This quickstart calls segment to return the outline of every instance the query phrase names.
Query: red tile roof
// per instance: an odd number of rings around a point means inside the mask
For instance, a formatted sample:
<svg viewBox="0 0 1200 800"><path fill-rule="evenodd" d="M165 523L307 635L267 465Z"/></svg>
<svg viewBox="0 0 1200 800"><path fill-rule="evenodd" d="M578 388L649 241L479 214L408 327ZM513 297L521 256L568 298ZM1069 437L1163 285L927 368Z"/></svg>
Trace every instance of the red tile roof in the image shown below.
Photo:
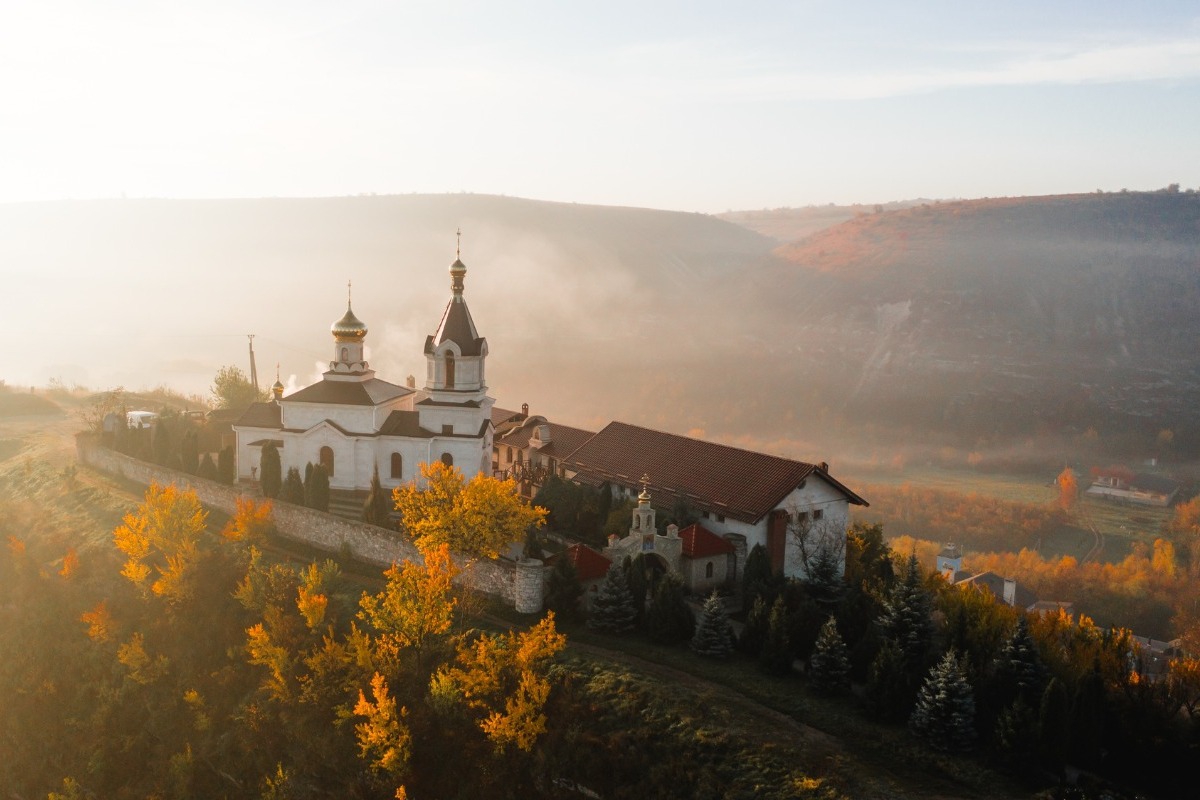
<svg viewBox="0 0 1200 800"><path fill-rule="evenodd" d="M610 559L586 545L578 543L570 546L559 557L565 557L569 559L575 568L578 580L584 582L603 578L607 573L612 563Z"/></svg>
<svg viewBox="0 0 1200 800"><path fill-rule="evenodd" d="M597 484L608 481L634 489L643 473L650 476L649 488L659 506L669 506L680 497L693 507L749 523L757 523L813 473L845 495L850 503L865 506L867 502L830 476L826 470L814 465L613 421L563 460L564 466L577 473L576 480Z"/></svg>
<svg viewBox="0 0 1200 800"><path fill-rule="evenodd" d="M735 548L729 541L706 529L697 522L679 531L679 535L683 542L682 552L685 557L694 558L702 558L727 554L735 552Z"/></svg>

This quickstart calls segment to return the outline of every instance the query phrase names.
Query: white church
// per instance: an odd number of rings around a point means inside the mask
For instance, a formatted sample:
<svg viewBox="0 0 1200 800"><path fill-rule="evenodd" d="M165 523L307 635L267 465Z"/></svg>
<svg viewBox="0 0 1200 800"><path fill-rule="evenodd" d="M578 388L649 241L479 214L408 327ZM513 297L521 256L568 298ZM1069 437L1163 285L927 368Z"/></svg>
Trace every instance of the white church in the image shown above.
<svg viewBox="0 0 1200 800"><path fill-rule="evenodd" d="M377 378L363 355L368 327L353 314L349 299L345 315L332 325L333 359L319 382L284 397L282 383L275 381L272 401L253 404L234 426L239 481L251 482L259 478L262 447L272 441L279 450L284 475L292 466L303 472L307 463L323 464L329 475L331 489L348 492L366 490L376 469L385 488L419 480L419 464L439 461L456 467L468 476L491 470L493 427L490 414L493 404L485 383L486 340L478 334L464 297L465 265L457 258L450 268L452 295L435 333L425 339L427 374L424 389L417 389L412 378L405 387Z"/></svg>

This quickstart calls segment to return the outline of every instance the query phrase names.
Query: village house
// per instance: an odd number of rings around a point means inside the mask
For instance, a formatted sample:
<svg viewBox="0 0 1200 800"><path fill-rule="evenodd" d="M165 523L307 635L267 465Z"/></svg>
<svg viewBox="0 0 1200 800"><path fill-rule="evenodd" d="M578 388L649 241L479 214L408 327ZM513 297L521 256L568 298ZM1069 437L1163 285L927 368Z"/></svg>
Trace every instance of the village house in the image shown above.
<svg viewBox="0 0 1200 800"><path fill-rule="evenodd" d="M661 508L685 506L699 516L701 528L691 533L691 553L716 557L709 534L726 542L733 551L722 553L726 581L739 582L746 555L756 545L764 546L775 570L791 577L806 577L808 560L820 553L836 559L844 570L844 545L850 505L867 505L866 501L832 477L826 464L811 464L613 421L561 461L564 476L582 484L608 488L616 499L637 499L639 509L651 494ZM675 569L684 551L679 531L655 538L653 514L638 519L638 509L629 535L644 537L640 550L657 557L663 567ZM714 575L720 569L713 560Z"/></svg>
<svg viewBox="0 0 1200 800"><path fill-rule="evenodd" d="M1092 473L1092 483L1085 492L1090 495L1118 501L1150 506L1165 507L1172 505L1180 490L1180 484L1163 476L1145 473L1135 473L1123 466L1114 465L1104 468L1093 468Z"/></svg>

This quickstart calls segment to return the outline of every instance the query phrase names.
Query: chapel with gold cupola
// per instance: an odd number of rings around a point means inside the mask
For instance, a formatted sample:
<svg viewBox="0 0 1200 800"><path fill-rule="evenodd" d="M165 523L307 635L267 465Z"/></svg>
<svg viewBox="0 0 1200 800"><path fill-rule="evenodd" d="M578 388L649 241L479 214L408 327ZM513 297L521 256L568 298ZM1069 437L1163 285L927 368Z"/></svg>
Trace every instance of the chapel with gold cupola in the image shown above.
<svg viewBox="0 0 1200 800"><path fill-rule="evenodd" d="M367 491L376 469L384 488L420 480L419 464L439 461L457 467L468 477L491 469L493 427L490 413L494 400L488 396L485 378L487 343L478 333L464 297L467 268L458 257L450 267L451 295L435 333L426 338L427 381L421 389L411 377L404 386L379 379L366 360L367 325L355 315L349 295L345 314L330 327L334 355L320 381L285 396L278 380L271 401L253 404L235 425L238 480L252 483L258 477L262 448L272 442L279 451L283 473L295 466L302 474L309 463L324 465L333 491L353 495Z"/></svg>

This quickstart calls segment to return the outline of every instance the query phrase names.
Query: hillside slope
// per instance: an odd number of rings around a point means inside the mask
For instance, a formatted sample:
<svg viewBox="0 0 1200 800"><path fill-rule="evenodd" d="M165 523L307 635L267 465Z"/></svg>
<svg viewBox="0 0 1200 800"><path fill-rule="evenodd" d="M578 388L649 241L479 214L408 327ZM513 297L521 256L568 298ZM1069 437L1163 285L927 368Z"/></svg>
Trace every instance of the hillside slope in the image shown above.
<svg viewBox="0 0 1200 800"><path fill-rule="evenodd" d="M566 423L595 428L616 418L682 433L692 432L810 460L845 460L858 440L868 458L880 442L923 442L940 436L968 446L1059 430L1071 436L1093 425L1107 441L1128 434L1133 452L1170 427L1182 448L1200 427L1196 348L1200 327L1200 199L1194 194L1151 193L954 202L863 214L787 245L714 216L467 195L196 201L142 200L0 205L0 262L7 288L0 335L20 345L0 356L0 378L14 386L56 378L97 387L170 385L185 392L205 392L218 366L234 363L248 369L246 334L252 333L264 384L279 362L283 381L296 388L316 379L330 356L328 326L344 312L347 281L353 280L354 312L369 325L368 357L381 376L398 382L426 374L422 348L446 302L459 227L472 314L491 347L488 376L493 396L509 409L525 403Z"/></svg>
<svg viewBox="0 0 1200 800"><path fill-rule="evenodd" d="M852 406L895 419L987 433L1094 424L1112 430L1139 424L1189 428L1196 423L1197 358L1194 345L1200 330L1200 196L1192 194L1124 193L951 202L863 216L777 249L770 298L797 310L792 336L822 341L827 354L815 356ZM833 347L839 354L840 369L827 352Z"/></svg>

